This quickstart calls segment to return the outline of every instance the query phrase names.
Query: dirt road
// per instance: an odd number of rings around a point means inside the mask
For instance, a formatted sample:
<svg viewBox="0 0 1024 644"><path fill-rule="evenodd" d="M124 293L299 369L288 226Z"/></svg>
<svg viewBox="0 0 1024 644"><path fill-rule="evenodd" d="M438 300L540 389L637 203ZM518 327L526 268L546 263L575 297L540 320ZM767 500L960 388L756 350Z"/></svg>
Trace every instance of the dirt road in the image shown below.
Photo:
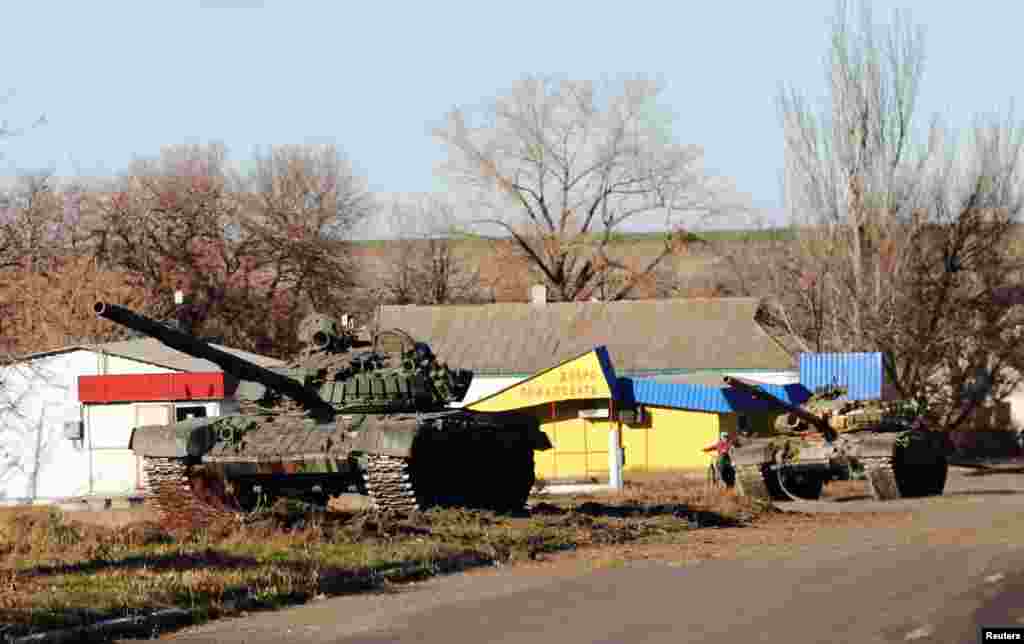
<svg viewBox="0 0 1024 644"><path fill-rule="evenodd" d="M753 539L755 532L703 530L700 538L736 542L737 552L713 560L689 561L682 546L624 547L595 559L575 555L542 565L455 576L404 587L390 594L333 598L289 610L209 624L170 638L178 643L383 642L515 642L573 644L579 642L957 642L976 642L978 625L1024 625L1024 474L997 474L969 477L960 472L952 476L945 497L912 503L884 504L889 512L909 513L891 521L827 518L837 524L775 544ZM879 510L878 504L857 498L809 507L816 511L854 513Z"/></svg>

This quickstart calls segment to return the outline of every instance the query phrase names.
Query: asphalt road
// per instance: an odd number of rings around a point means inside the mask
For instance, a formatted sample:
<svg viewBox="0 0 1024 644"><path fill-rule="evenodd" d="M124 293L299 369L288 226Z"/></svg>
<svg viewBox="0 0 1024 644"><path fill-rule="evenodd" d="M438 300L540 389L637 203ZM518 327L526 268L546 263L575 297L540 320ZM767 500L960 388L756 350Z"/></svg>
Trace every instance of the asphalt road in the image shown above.
<svg viewBox="0 0 1024 644"><path fill-rule="evenodd" d="M576 560L552 566L453 576L408 586L393 593L333 598L288 610L213 623L170 637L175 643L369 643L392 642L573 644L580 642L787 642L976 642L978 624L1024 626L1024 474L1002 474L977 477L953 476L943 498L918 502L912 520L888 527L824 528L817 537L798 547L782 543L724 559L683 564L662 551L659 560L623 561L616 566L593 569ZM870 501L854 500L819 508L823 511L863 512L879 509Z"/></svg>

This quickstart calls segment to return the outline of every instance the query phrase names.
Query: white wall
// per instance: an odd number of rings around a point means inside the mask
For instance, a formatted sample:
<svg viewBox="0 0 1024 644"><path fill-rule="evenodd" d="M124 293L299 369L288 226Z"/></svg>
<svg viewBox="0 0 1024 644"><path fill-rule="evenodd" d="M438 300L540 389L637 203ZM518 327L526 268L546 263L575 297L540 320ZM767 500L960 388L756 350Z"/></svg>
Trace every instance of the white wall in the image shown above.
<svg viewBox="0 0 1024 644"><path fill-rule="evenodd" d="M174 370L84 350L75 350L0 368L0 457L0 502L50 501L93 494L118 495L135 493L140 482L139 461L128 447L131 430L137 423L136 403L82 406L78 401L78 377L84 375L174 373ZM64 439L64 422L81 419L85 434L82 442ZM205 405L208 417L220 414L220 402L181 402L182 406Z"/></svg>
<svg viewBox="0 0 1024 644"><path fill-rule="evenodd" d="M799 371L772 371L770 372L740 372L724 374L730 376L744 379L763 384L782 385L799 384Z"/></svg>
<svg viewBox="0 0 1024 644"><path fill-rule="evenodd" d="M63 439L63 422L79 418L77 379L78 375L95 373L96 365L95 354L84 351L73 351L0 368L0 435L0 500L49 499L84 494L88 488L88 455L83 443Z"/></svg>
<svg viewBox="0 0 1024 644"><path fill-rule="evenodd" d="M1014 425L1020 429L1024 429L1024 389L1019 388L1006 399L1010 406L1011 419Z"/></svg>
<svg viewBox="0 0 1024 644"><path fill-rule="evenodd" d="M84 413L87 419L86 435L91 461L90 493L97 495L128 495L140 493L146 482L141 459L129 447L132 430L138 426L173 423L176 419L176 411L182 408L203 407L208 417L218 416L221 412L221 404L217 401L182 401L178 402L159 402L92 404L85 406Z"/></svg>
<svg viewBox="0 0 1024 644"><path fill-rule="evenodd" d="M461 403L455 403L450 406L454 407L463 407L483 398L494 394L502 390L527 379L527 377L502 377L474 376L471 381L470 386L465 397Z"/></svg>

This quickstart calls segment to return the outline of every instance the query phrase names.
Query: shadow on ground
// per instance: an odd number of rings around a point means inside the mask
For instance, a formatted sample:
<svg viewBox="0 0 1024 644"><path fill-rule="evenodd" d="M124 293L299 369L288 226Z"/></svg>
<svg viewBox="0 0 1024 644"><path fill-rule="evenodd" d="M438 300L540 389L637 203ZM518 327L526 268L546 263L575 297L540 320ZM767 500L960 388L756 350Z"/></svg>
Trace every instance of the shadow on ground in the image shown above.
<svg viewBox="0 0 1024 644"><path fill-rule="evenodd" d="M629 502L619 503L608 503L593 501L587 501L571 507L565 507L543 502L535 505L530 509L530 516L557 517L581 516L595 518L626 519L665 518L671 517L688 521L691 527L738 527L747 523L748 517L742 512L733 517L710 511L694 509L691 505L679 503L645 504Z"/></svg>
<svg viewBox="0 0 1024 644"><path fill-rule="evenodd" d="M1000 474L1024 474L1024 466L1014 466L1012 467L983 467L973 468L968 471L963 473L962 476L971 478L988 476Z"/></svg>
<svg viewBox="0 0 1024 644"><path fill-rule="evenodd" d="M991 489L989 490L964 490L948 491L944 492L943 496L988 496L1011 495L1017 495L1024 494L1024 490L1012 489Z"/></svg>
<svg viewBox="0 0 1024 644"><path fill-rule="evenodd" d="M119 634L150 637L194 623L245 612L277 609L306 602L318 596L339 595L356 593L391 594L398 592L390 583L409 582L495 564L494 558L481 553L467 551L428 560L415 561L394 559L359 568L335 566L317 566L309 562L281 560L273 563L279 577L307 578L315 566L316 586L289 593L279 593L270 598L259 597L247 586L229 586L220 591L216 602L208 602L183 619L179 616L171 623L161 625L145 619L170 606L194 606L196 598L192 593L180 592L165 602L147 607L102 611L84 606L36 607L25 609L0 609L0 642L44 631L89 627L105 621L134 618L138 623L118 626ZM26 579L39 576L81 573L98 574L113 570L133 572L138 570L183 572L200 570L253 568L267 565L251 557L237 556L211 550L197 554L170 554L56 566L40 566L18 573ZM110 641L101 634L87 641ZM73 641L85 641L80 633Z"/></svg>
<svg viewBox="0 0 1024 644"><path fill-rule="evenodd" d="M145 577L151 584L162 584L155 575L168 574L179 581L191 571L212 574L251 571L259 577L272 568L272 578L282 580L282 588L269 597L237 583L197 591L179 583L141 601L143 608L96 611L69 595L68 603L52 603L42 610L9 603L0 613L0 639L46 630L79 627L111 619L144 616L169 606L200 606L193 619L199 621L306 602L314 597L358 593L394 593L393 583L414 581L449 573L588 546L631 543L648 537L706 527L737 527L753 519L740 510L729 515L674 502L647 503L634 500L580 500L570 503L538 503L522 513L500 514L454 509L439 509L416 513L342 512L299 513L283 506L244 525L214 526L199 532L169 531L151 521L114 529L60 522L52 517L38 517L37 526L76 542L72 547L41 556L39 564L8 570L22 586L21 593L35 592L66 576L110 581L95 585L97 594L123 592L126 580ZM361 567L331 566L316 556L317 544L381 544L385 545L364 560L373 562L380 554L388 553L385 560ZM232 551L232 544L261 541L290 531L308 537L312 550L285 550L271 560ZM443 543L443 549L411 549L402 557L401 543ZM122 548L120 555L108 548L115 544ZM0 588L5 583L4 570L0 569Z"/></svg>
<svg viewBox="0 0 1024 644"><path fill-rule="evenodd" d="M946 491L940 496L995 496L1018 495L1024 494L1024 489L982 489L978 490L962 490ZM870 495L864 494L858 494L856 495L846 495L838 497L824 498L821 502L848 503L862 501L872 501L873 499ZM921 497L908 497L910 500ZM923 497L926 498L937 498L935 497Z"/></svg>

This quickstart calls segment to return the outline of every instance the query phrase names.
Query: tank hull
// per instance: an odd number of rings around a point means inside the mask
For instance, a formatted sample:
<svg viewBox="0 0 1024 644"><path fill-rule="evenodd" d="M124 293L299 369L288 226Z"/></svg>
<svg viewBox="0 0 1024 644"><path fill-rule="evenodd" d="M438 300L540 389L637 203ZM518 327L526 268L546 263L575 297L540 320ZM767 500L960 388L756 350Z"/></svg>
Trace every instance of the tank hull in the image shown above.
<svg viewBox="0 0 1024 644"><path fill-rule="evenodd" d="M167 524L205 524L215 517L247 512L285 496L324 506L332 496L353 492L366 494L379 509L406 511L453 505L508 511L522 509L534 484L533 452L552 446L534 418L519 414L488 414L459 410L425 414L364 414L339 416L333 423L320 423L304 417L268 417L236 415L164 426L139 427L133 432L131 446L144 463L147 496Z"/></svg>
<svg viewBox="0 0 1024 644"><path fill-rule="evenodd" d="M881 426L840 434L834 441L828 441L819 435L780 436L750 439L732 451L732 458L737 474L736 490L739 494L767 502L778 500L814 500L820 497L824 484L831 480L846 478L853 467L863 467L869 493L876 500L942 495L948 471L948 440L941 432L890 426Z"/></svg>

